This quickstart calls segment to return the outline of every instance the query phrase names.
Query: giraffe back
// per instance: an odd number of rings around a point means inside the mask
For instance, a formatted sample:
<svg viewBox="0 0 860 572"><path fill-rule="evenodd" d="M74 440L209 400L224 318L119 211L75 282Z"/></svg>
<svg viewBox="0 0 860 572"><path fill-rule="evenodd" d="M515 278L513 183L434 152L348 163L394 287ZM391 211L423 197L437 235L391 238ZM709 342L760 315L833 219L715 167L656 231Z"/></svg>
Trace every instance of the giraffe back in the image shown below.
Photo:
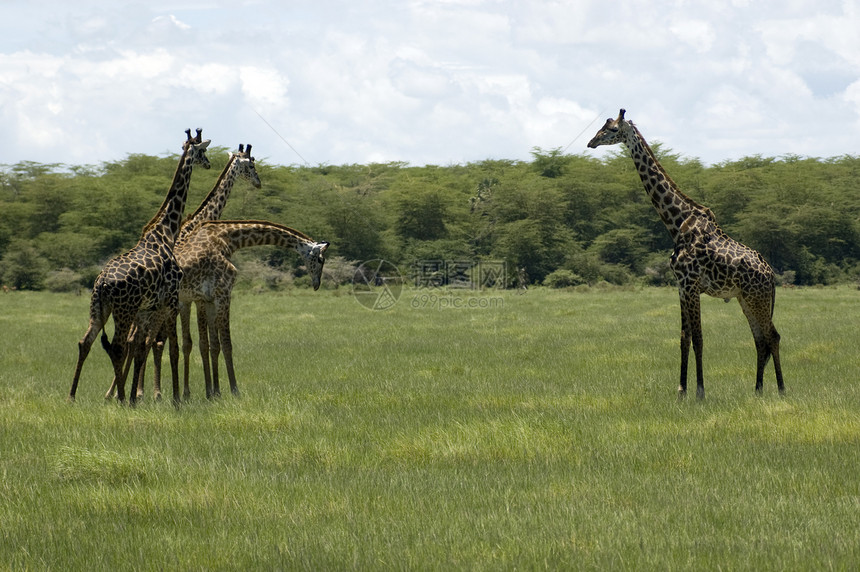
<svg viewBox="0 0 860 572"><path fill-rule="evenodd" d="M705 208L692 213L680 227L680 237L671 262L677 278L702 292L715 297L728 298L742 295L771 298L776 279L773 270L757 251L729 237L718 225L710 209Z"/></svg>

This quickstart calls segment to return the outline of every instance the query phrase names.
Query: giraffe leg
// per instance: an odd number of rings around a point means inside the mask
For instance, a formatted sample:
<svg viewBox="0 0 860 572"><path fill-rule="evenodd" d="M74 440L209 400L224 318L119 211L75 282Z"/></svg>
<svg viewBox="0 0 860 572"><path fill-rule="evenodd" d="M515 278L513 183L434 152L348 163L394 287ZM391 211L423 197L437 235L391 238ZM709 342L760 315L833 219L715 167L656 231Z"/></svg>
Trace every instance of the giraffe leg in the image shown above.
<svg viewBox="0 0 860 572"><path fill-rule="evenodd" d="M102 322L91 321L88 328L84 336L79 342L79 355L72 384L69 392L68 399L71 402L75 401L76 391L78 385L83 364L87 357L92 345L97 337L102 328Z"/></svg>
<svg viewBox="0 0 860 572"><path fill-rule="evenodd" d="M690 346L692 345L695 357L697 389L697 399L704 399L703 366L703 342L702 337L699 294L682 291L680 295L682 320L681 345L681 365L679 391L679 398L686 398L689 355Z"/></svg>
<svg viewBox="0 0 860 572"><path fill-rule="evenodd" d="M697 399L703 399L705 395L703 372L703 338L701 322L700 305L700 300L698 294L692 297L693 304L691 309L692 343L695 356L696 368L697 390Z"/></svg>
<svg viewBox="0 0 860 572"><path fill-rule="evenodd" d="M191 396L189 380L190 368L190 355L193 348L193 343L190 330L190 304L180 303L179 314L182 336L183 372L184 386L183 399L187 401Z"/></svg>
<svg viewBox="0 0 860 572"><path fill-rule="evenodd" d="M159 332L158 336L151 348L153 357L153 368L154 372L153 385L153 397L158 402L162 397L161 382L162 364L162 360L165 342L164 337L164 332ZM144 377L140 380L139 395L141 398L144 392L143 389ZM145 363L142 368L145 370Z"/></svg>
<svg viewBox="0 0 860 572"><path fill-rule="evenodd" d="M203 366L205 386L206 398L210 400L213 396L212 380L209 359L209 333L206 304L197 302L197 313L199 344L199 349Z"/></svg>
<svg viewBox="0 0 860 572"><path fill-rule="evenodd" d="M207 326L209 334L209 355L211 364L212 386L214 396L221 397L219 374L219 358L221 350L219 331L216 324L217 316L219 310L213 305L207 308Z"/></svg>
<svg viewBox="0 0 860 572"><path fill-rule="evenodd" d="M139 383L145 373L145 364L147 356L151 338L140 336L145 339L135 340L132 347L134 354L134 364L132 374L132 382L129 394L129 402L131 406L136 406L139 396Z"/></svg>
<svg viewBox="0 0 860 572"><path fill-rule="evenodd" d="M772 299L747 299L739 296L740 304L748 322L755 341L757 356L755 391L760 396L763 392L763 381L764 371L771 356L773 357L778 389L781 395L785 391L779 355L779 346L780 336L773 324L771 319Z"/></svg>
<svg viewBox="0 0 860 572"><path fill-rule="evenodd" d="M176 323L177 313L172 311L165 326L167 331L167 336L169 343L169 356L170 362L174 405L178 406L180 402L180 381L178 368L179 358L179 345L177 336Z"/></svg>
<svg viewBox="0 0 860 572"><path fill-rule="evenodd" d="M117 396L117 382L118 378L115 373L110 387L103 398L107 401ZM123 368L123 377L127 377L128 373L130 370L132 362L132 358L130 355L126 357L125 364ZM105 349L110 357L111 354L110 343Z"/></svg>
<svg viewBox="0 0 860 572"><path fill-rule="evenodd" d="M225 304L222 304L220 314L217 320L217 327L221 344L221 349L224 356L225 364L231 388L231 393L235 396L239 396L239 392L235 375L232 356L232 342L230 330L230 310L229 301Z"/></svg>
<svg viewBox="0 0 860 572"><path fill-rule="evenodd" d="M129 343L129 335L132 324L126 321L115 323L115 330L109 353L114 370L114 376L116 387L116 398L121 404L125 399L125 382L127 378L128 370L126 366L126 359L128 358L130 345L135 345Z"/></svg>
<svg viewBox="0 0 860 572"><path fill-rule="evenodd" d="M780 395L785 395L785 389L781 367L779 349L780 336L774 326L772 328L772 333L769 344L770 350L773 357L774 366L778 389Z"/></svg>

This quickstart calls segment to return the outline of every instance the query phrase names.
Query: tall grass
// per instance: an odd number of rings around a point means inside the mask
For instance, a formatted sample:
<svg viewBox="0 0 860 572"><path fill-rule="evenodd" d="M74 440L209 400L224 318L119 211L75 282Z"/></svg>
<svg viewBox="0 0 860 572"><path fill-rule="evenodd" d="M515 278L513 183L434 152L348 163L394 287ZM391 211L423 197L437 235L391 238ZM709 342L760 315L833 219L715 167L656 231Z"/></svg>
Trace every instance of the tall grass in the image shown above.
<svg viewBox="0 0 860 572"><path fill-rule="evenodd" d="M766 373L764 397L754 396L755 349L739 306L703 297L706 400L677 401L679 310L676 291L667 289L609 292L466 293L497 301L485 308L426 306L409 290L390 311L368 311L344 290L257 295L237 292L233 305L234 354L242 397L206 402L197 355L192 401L178 408L146 398L136 409L103 403L112 370L106 355L94 348L85 366L75 405L65 401L87 315L86 297L18 292L0 298L0 566L8 568L333 569L565 568L572 569L846 569L860 562L860 402L857 383L856 289L780 290L774 319L780 332L788 396L779 399L771 366Z"/></svg>

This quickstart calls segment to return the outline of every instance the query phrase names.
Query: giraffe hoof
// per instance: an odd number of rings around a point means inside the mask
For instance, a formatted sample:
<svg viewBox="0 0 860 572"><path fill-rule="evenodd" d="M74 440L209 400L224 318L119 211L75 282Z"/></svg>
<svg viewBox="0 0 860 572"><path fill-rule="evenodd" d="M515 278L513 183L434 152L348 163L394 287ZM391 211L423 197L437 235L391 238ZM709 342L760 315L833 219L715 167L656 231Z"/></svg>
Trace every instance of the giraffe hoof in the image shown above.
<svg viewBox="0 0 860 572"><path fill-rule="evenodd" d="M687 395L687 391L686 388L679 386L678 391L678 399L681 400L685 399Z"/></svg>
<svg viewBox="0 0 860 572"><path fill-rule="evenodd" d="M697 390L696 395L697 399L702 400L705 396L705 392L703 387L698 387Z"/></svg>

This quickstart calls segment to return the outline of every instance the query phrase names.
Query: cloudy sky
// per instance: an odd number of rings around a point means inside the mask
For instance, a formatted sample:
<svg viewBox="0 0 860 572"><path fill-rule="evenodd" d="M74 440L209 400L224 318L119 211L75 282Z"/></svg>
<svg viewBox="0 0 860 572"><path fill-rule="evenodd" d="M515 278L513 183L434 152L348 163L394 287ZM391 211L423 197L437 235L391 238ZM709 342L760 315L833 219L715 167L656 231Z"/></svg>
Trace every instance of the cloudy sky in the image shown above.
<svg viewBox="0 0 860 572"><path fill-rule="evenodd" d="M144 2L0 0L0 165L28 161L81 165L122 159L130 153L177 154L186 128L200 126L215 145L234 148L240 143L253 143L255 157L276 164L337 164L397 161L445 165L490 159L530 160L533 147L602 155L584 146L605 119L623 107L648 139L709 164L754 154L826 157L860 153L860 0L675 0L575 0L551 2L532 0L256 0L152 0Z"/></svg>

